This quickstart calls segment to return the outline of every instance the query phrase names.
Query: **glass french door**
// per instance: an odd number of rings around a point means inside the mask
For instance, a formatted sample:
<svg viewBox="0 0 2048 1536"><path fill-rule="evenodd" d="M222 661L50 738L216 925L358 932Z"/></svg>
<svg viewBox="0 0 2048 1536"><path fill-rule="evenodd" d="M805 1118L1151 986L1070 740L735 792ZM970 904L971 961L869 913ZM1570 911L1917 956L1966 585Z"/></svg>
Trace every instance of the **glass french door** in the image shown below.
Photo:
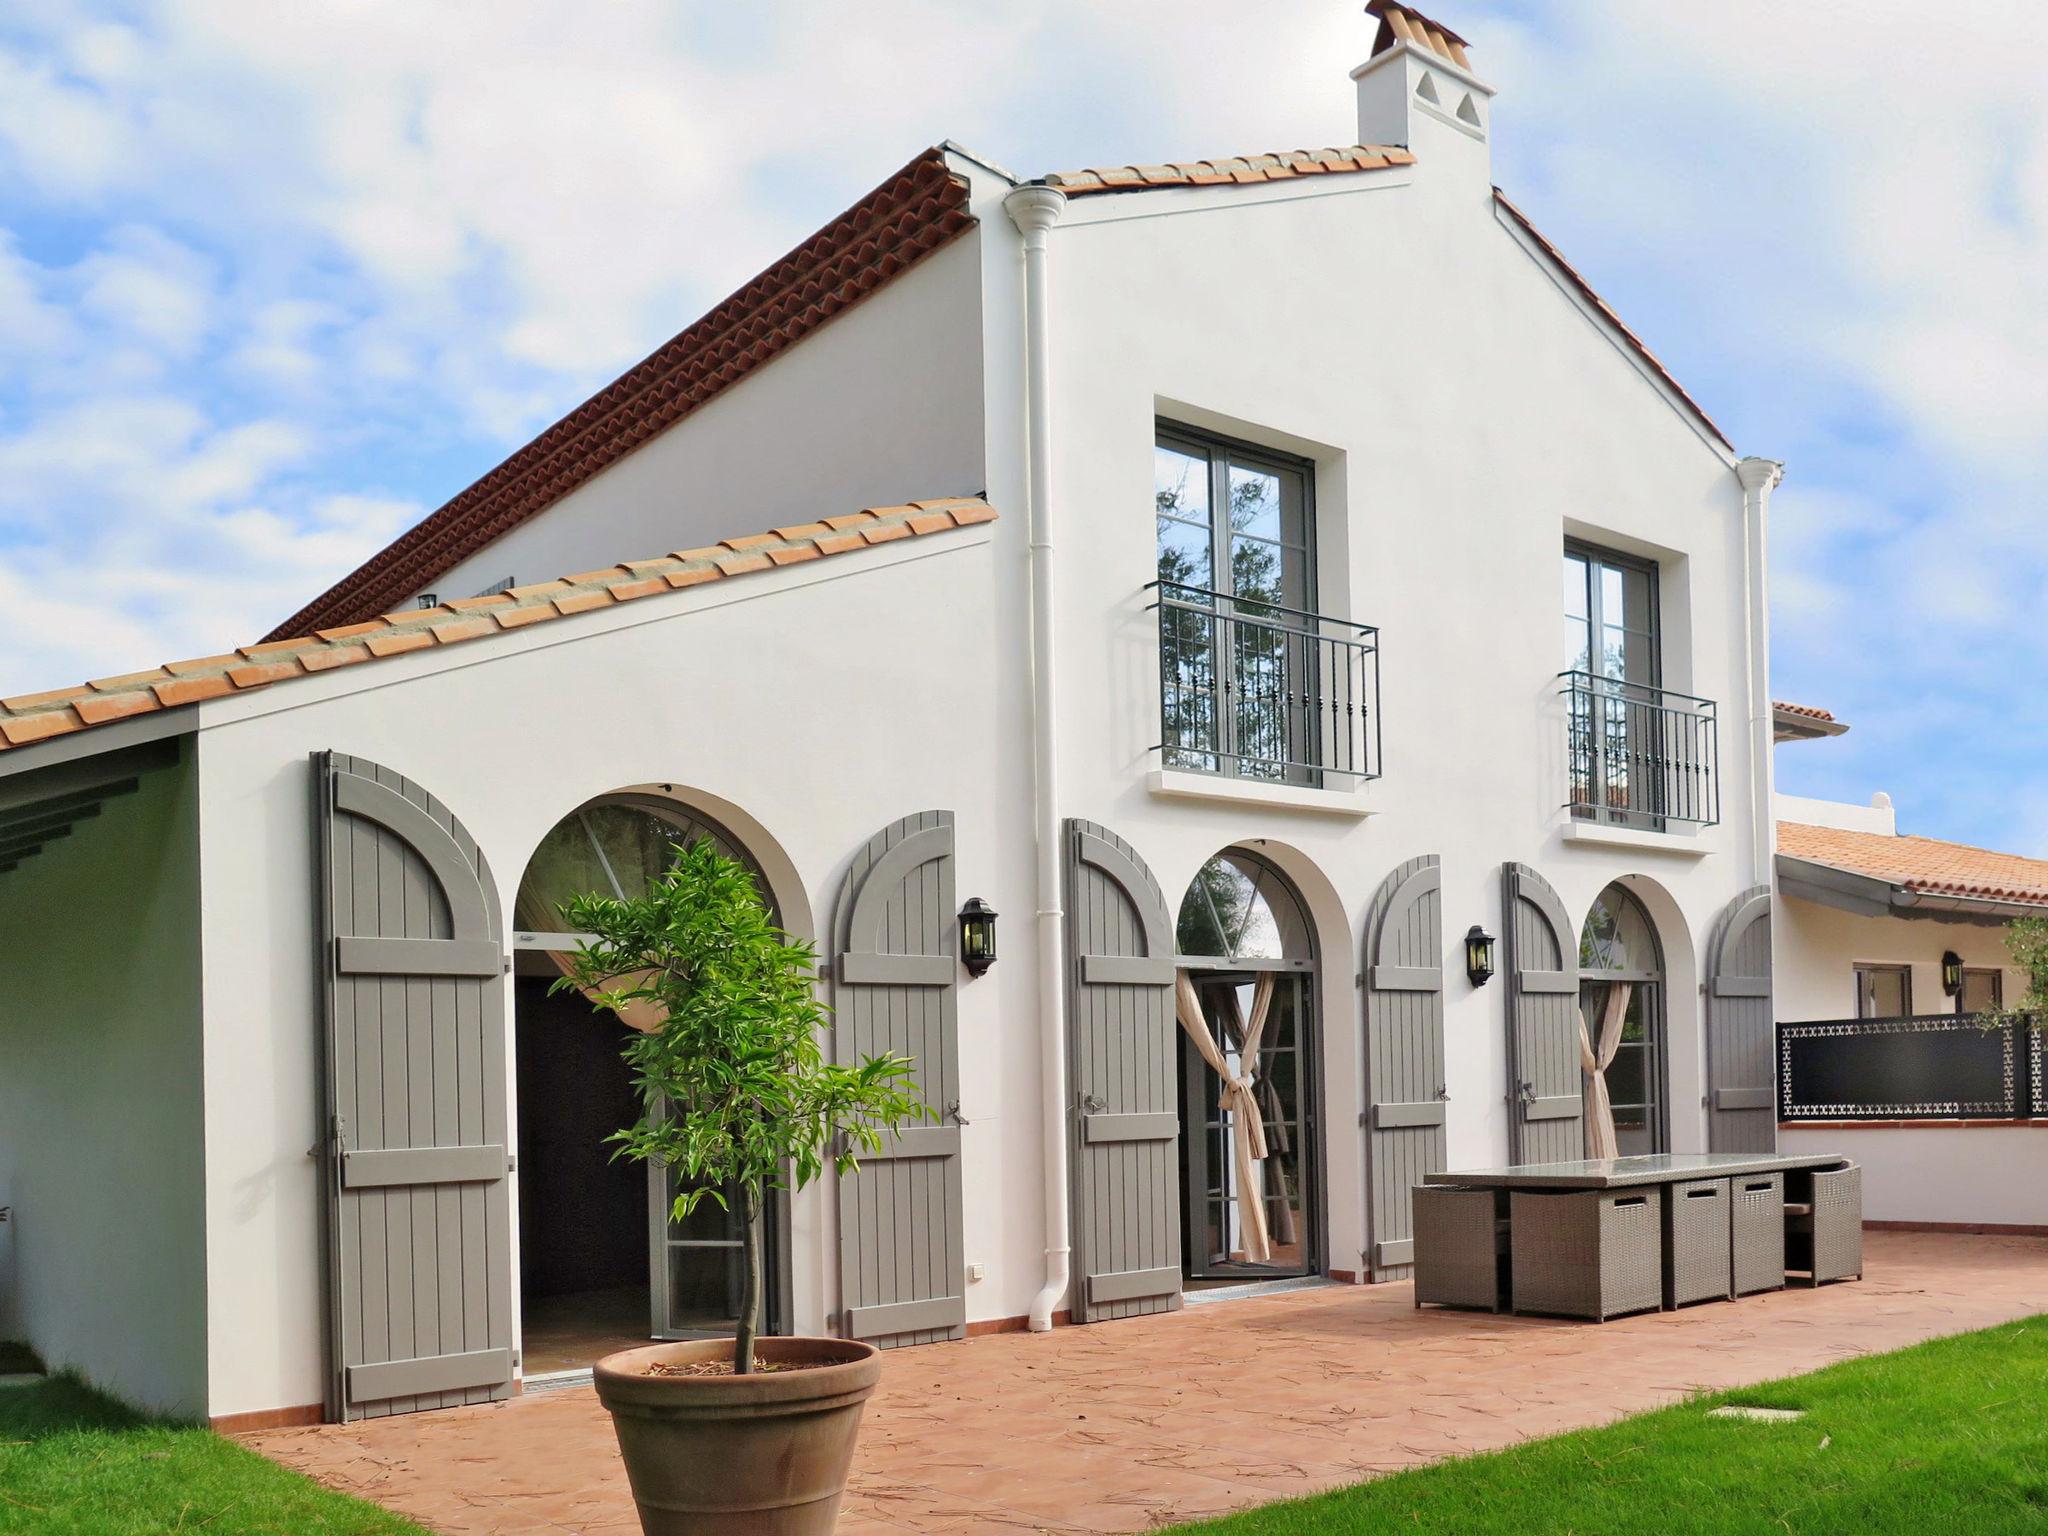
<svg viewBox="0 0 2048 1536"><path fill-rule="evenodd" d="M1182 1130L1185 1262L1189 1279L1250 1281L1307 1275L1318 1272L1315 1138L1317 1094L1313 1055L1312 972L1292 970L1278 974L1254 1072L1268 1155L1258 1166L1272 1257L1263 1263L1248 1259L1244 1246L1245 1223L1236 1164L1237 1145L1230 1115L1221 1102L1221 1080L1183 1036ZM1196 987L1212 1034L1234 1070L1242 1074L1243 1021L1249 1017L1257 975L1249 971L1195 972Z"/></svg>
<svg viewBox="0 0 2048 1536"><path fill-rule="evenodd" d="M1659 705L1660 665L1655 565L1568 543L1563 560L1564 641L1565 672L1575 680L1568 696L1573 809L1576 814L1655 827L1663 812L1664 789L1659 766L1671 756L1659 738L1663 728Z"/></svg>
<svg viewBox="0 0 2048 1536"><path fill-rule="evenodd" d="M1314 598L1309 477L1304 464L1162 425L1154 447L1157 574L1161 587L1162 709L1166 766L1258 778L1305 782L1320 757L1319 721L1305 701L1315 696L1318 649L1312 613Z"/></svg>
<svg viewBox="0 0 2048 1536"><path fill-rule="evenodd" d="M699 1202L686 1221L671 1220L674 1201L681 1187L680 1176L665 1165L649 1164L649 1218L650 1292L653 1336L664 1340L727 1336L734 1333L744 1295L745 1257L737 1191L729 1188L725 1207L708 1198ZM762 1216L764 1276L779 1274L778 1195L772 1192ZM774 1284L765 1284L760 1322L764 1333L777 1327Z"/></svg>

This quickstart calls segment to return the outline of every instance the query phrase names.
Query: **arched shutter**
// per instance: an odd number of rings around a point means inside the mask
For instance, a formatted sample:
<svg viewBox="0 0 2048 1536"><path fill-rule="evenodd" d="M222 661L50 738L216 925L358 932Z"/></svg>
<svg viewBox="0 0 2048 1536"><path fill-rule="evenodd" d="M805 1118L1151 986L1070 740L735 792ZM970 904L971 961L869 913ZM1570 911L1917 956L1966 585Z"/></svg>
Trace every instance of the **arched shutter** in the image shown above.
<svg viewBox="0 0 2048 1536"><path fill-rule="evenodd" d="M1376 1281L1406 1276L1413 1259L1411 1192L1429 1174L1445 1167L1446 1083L1444 1029L1440 859L1429 854L1404 863L1383 882L1368 912L1364 956L1368 1155L1369 1264Z"/></svg>
<svg viewBox="0 0 2048 1536"><path fill-rule="evenodd" d="M1511 1159L1517 1164L1580 1160L1584 1155L1582 1070L1577 1041L1579 1025L1577 935L1556 892L1534 869L1512 862L1504 866L1504 941L1508 989Z"/></svg>
<svg viewBox="0 0 2048 1536"><path fill-rule="evenodd" d="M513 1380L504 956L495 889L479 848L449 810L414 782L364 759L328 753L316 755L323 896L320 934L326 987L332 1416L351 1419L506 1398Z"/></svg>
<svg viewBox="0 0 2048 1536"><path fill-rule="evenodd" d="M1167 908L1158 884L1131 847L1099 825L1072 819L1067 824L1067 929L1071 959L1070 1048L1074 1321L1089 1322L1175 1309L1182 1303L1176 1076L1179 1060L1173 993L1175 943Z"/></svg>
<svg viewBox="0 0 2048 1536"><path fill-rule="evenodd" d="M841 1276L845 1334L886 1347L961 1338L965 1331L961 1153L956 1005L954 819L950 811L929 811L901 819L870 839L848 870L835 914L837 955L833 970L836 1058L847 1066L869 1056L899 1055L912 1062L916 1086L942 1120L913 1125L888 1138L880 1153L862 1155L858 1171L838 1180Z"/></svg>
<svg viewBox="0 0 2048 1536"><path fill-rule="evenodd" d="M1737 896L1717 921L1709 941L1706 986L1709 1149L1714 1152L1774 1152L1777 1144L1776 1095L1773 1086L1775 1027L1772 1004L1771 896L1768 889L1760 886Z"/></svg>

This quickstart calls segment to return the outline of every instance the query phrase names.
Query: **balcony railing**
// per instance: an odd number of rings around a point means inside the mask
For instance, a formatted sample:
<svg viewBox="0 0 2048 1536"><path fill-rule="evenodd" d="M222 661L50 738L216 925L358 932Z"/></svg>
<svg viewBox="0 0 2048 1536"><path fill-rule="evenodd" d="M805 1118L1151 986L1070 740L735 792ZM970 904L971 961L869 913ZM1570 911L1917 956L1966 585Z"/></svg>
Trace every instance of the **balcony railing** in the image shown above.
<svg viewBox="0 0 2048 1536"><path fill-rule="evenodd" d="M1158 750L1162 767L1317 788L1335 780L1344 787L1378 776L1381 762L1378 635L1376 628L1178 583L1159 581L1148 586L1158 618L1161 735Z"/></svg>
<svg viewBox="0 0 2048 1536"><path fill-rule="evenodd" d="M1778 1091L1780 1119L1884 1121L1930 1119L2024 1120L2048 1115L2043 1078L2044 1029L2028 1016L1947 1014L1902 1017L1785 1023L1778 1024Z"/></svg>
<svg viewBox="0 0 2048 1536"><path fill-rule="evenodd" d="M1566 704L1568 805L1574 816L1649 830L1696 829L1719 822L1718 725L1714 701L1580 671L1560 674L1561 692Z"/></svg>

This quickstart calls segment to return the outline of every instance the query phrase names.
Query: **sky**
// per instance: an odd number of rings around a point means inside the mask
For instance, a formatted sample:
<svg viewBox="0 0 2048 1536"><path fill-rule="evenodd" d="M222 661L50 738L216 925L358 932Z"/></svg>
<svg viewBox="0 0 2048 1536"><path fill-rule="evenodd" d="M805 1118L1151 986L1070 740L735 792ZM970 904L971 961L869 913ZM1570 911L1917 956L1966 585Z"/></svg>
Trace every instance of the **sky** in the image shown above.
<svg viewBox="0 0 2048 1536"><path fill-rule="evenodd" d="M1367 56L1374 26L1349 0L872 1L859 7L679 0L8 0L0 9L0 695L246 644L930 144L950 137L1019 172L1347 143L1356 135L1349 69ZM1787 461L1773 532L1774 692L1851 721L1848 737L1779 749L1780 789L1847 800L1890 792L1903 829L2048 856L2048 96L2048 9L2032 0L1442 0L1433 12L1472 41L1474 68L1496 88L1494 175L1727 429L1742 451Z"/></svg>

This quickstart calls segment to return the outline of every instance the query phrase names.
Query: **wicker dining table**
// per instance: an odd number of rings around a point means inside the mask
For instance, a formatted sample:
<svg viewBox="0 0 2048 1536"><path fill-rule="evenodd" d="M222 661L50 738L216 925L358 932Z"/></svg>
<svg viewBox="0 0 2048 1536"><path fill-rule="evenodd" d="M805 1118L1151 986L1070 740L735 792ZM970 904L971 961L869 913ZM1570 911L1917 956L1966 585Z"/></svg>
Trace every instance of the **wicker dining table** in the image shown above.
<svg viewBox="0 0 2048 1536"><path fill-rule="evenodd" d="M1414 1194L1417 1301L1597 1319L1780 1288L1786 1283L1788 1177L1798 1181L1793 1227L1814 1233L1807 1263L1815 1282L1861 1275L1861 1171L1838 1153L1675 1153L1428 1173Z"/></svg>

